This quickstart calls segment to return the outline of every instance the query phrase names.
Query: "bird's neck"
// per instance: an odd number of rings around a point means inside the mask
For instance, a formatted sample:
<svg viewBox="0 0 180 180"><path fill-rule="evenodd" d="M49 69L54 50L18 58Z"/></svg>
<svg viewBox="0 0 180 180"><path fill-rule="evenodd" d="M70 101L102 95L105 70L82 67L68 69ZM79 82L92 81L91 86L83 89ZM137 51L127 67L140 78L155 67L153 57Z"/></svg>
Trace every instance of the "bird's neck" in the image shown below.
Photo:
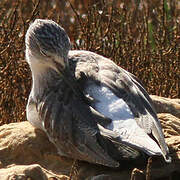
<svg viewBox="0 0 180 180"><path fill-rule="evenodd" d="M56 73L53 69L47 67L43 67L42 69L42 66L40 67L33 68L32 73L32 85L31 96L36 100L40 98L47 92L54 87L55 87L58 81L61 80L61 76Z"/></svg>
<svg viewBox="0 0 180 180"><path fill-rule="evenodd" d="M76 81L69 71L68 67L61 72L58 73L53 69L49 67L43 67L43 65L40 65L39 68L37 64L36 67L31 67L30 65L32 72L32 81L33 79L31 94L32 98L36 101L39 101L42 97L47 95L48 92L55 89L60 85L62 81L69 87L76 96L82 99L84 99L84 96L79 87Z"/></svg>

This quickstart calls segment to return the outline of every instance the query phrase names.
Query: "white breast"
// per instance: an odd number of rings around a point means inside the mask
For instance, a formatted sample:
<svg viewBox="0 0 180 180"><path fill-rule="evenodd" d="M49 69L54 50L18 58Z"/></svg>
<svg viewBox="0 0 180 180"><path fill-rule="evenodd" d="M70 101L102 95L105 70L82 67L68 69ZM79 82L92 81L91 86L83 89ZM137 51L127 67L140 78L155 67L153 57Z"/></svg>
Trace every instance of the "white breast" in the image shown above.
<svg viewBox="0 0 180 180"><path fill-rule="evenodd" d="M122 99L118 97L107 87L102 85L103 86L98 86L94 84L90 84L86 89L85 92L95 99L96 101L95 105L94 106L97 111L108 117L112 119L112 123L105 128L118 132L119 136L122 141L130 144L139 148L147 153L151 155L157 154L161 154L161 150L154 140L153 140L147 135L143 129L139 127L134 118L134 116L132 112L126 102Z"/></svg>
<svg viewBox="0 0 180 180"><path fill-rule="evenodd" d="M40 120L39 119L38 113L36 107L36 105L34 104L29 104L29 101L26 107L26 112L27 120L35 127L39 129L44 129Z"/></svg>

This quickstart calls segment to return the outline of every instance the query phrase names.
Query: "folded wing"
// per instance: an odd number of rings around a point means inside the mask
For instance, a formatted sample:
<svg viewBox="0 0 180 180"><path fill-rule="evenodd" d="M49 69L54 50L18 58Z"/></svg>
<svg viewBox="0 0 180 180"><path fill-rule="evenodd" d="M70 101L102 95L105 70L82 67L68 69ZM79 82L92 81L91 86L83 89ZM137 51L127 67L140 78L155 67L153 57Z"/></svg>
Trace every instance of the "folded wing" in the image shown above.
<svg viewBox="0 0 180 180"><path fill-rule="evenodd" d="M154 109L152 105L152 102L148 94L142 85L136 77L130 73L119 67L110 60L96 54L84 51L70 51L70 57L76 64L75 74L77 79L84 85L81 86L90 87L85 89L85 93L90 96L94 99L94 103L91 105L98 111L105 116L113 119L113 117L107 116L106 111L101 110L101 106L105 105L111 101L108 102L108 97L100 98L102 92L99 94L96 92L101 90L105 87L113 93L118 99L122 99L127 105L131 112L132 112L133 116L129 118L129 122L133 121L134 125L133 126L125 125L124 126L126 133L124 133L127 137L123 136L124 135L120 136L121 140L125 141L133 145L134 147L139 148L152 155L155 154L157 155L162 154L167 162L171 160L167 153L169 153L168 148L165 142L161 126ZM83 73L83 80L86 76L88 78L84 81L80 81ZM117 124L119 123L114 123L115 121L112 122L117 126L121 126ZM93 91L96 87L98 90ZM114 128L113 131L119 128ZM120 134L123 134L123 130Z"/></svg>

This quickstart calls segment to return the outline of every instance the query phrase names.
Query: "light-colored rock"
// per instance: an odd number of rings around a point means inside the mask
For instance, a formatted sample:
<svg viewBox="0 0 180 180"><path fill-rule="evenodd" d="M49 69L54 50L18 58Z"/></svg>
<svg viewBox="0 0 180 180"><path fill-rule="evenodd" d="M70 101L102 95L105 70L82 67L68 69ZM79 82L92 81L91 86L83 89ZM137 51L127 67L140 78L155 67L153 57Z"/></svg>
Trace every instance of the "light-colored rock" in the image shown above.
<svg viewBox="0 0 180 180"><path fill-rule="evenodd" d="M158 96L154 95L151 95L151 97L153 101L155 108L158 114L159 113L169 113L179 118L180 118L180 99L172 99Z"/></svg>
<svg viewBox="0 0 180 180"><path fill-rule="evenodd" d="M31 165L12 165L6 168L4 168L0 169L0 180L66 180L70 179L66 176L62 175L57 175L43 168L39 165L38 164L35 164Z"/></svg>
<svg viewBox="0 0 180 180"><path fill-rule="evenodd" d="M178 118L171 114L167 113L159 113L158 116L159 120L160 119L162 127L163 127L165 137L170 137L179 136L180 134L180 118Z"/></svg>
<svg viewBox="0 0 180 180"><path fill-rule="evenodd" d="M180 160L180 118L178 118L172 115L173 114L165 113L159 113L158 116L161 122L161 124L163 128L164 133L166 142L168 145L172 153L173 158L174 160L176 159L178 163Z"/></svg>
<svg viewBox="0 0 180 180"><path fill-rule="evenodd" d="M15 165L7 168L1 169L0 170L0 179L3 180L15 179L20 180L25 180L29 178L29 180L33 179L48 180L48 178L44 172L43 171L40 165L25 165L27 166L19 165Z"/></svg>
<svg viewBox="0 0 180 180"><path fill-rule="evenodd" d="M62 175L63 174L67 175L69 172L72 164L72 160L60 157L57 153L55 146L49 141L45 133L40 130L34 128L30 123L26 121L27 122L13 123L6 125L0 126L0 160L1 168L5 168L12 164L24 165L39 164L43 167L49 170L54 172L58 175ZM1 172L0 170L0 174L1 176ZM26 167L29 168L31 167Z"/></svg>

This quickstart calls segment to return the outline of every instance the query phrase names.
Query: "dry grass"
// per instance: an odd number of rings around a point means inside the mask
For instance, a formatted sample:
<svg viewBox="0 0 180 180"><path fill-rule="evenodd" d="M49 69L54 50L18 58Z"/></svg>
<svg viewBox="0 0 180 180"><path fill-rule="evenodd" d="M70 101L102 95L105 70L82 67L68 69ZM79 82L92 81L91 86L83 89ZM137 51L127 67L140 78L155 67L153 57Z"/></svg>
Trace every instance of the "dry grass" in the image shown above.
<svg viewBox="0 0 180 180"><path fill-rule="evenodd" d="M179 49L180 39L180 4L177 0L172 1L168 0L160 1L155 0L151 1L146 1L104 0L99 1L73 0L69 1L61 0L55 0L51 1L45 0L1 0L0 3L0 86L0 124L25 120L25 106L27 102L27 98L31 87L31 79L30 70L25 60L24 53L25 49L24 40L25 34L30 22L37 18L47 18L52 19L61 24L66 30L70 36L74 49L83 49L90 50L110 58L124 68L133 73L141 79L149 93L167 97L176 98L180 98L180 59L180 53Z"/></svg>

